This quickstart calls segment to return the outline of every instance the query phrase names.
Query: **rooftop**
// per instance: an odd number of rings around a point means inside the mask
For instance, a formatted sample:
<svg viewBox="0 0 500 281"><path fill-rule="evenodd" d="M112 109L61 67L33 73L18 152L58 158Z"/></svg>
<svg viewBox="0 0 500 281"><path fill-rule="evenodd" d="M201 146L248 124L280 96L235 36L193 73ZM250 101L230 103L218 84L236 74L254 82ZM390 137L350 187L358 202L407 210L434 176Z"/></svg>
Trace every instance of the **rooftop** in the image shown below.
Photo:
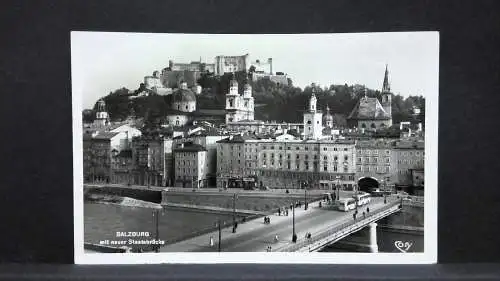
<svg viewBox="0 0 500 281"><path fill-rule="evenodd" d="M121 133L119 132L99 132L98 134L93 137L93 139L102 140L109 140L119 134Z"/></svg>
<svg viewBox="0 0 500 281"><path fill-rule="evenodd" d="M196 152L207 151L205 147L201 145L195 143L189 142L184 142L186 143L182 143L173 150L176 152Z"/></svg>
<svg viewBox="0 0 500 281"><path fill-rule="evenodd" d="M350 114L349 113L348 119L359 120L383 120L390 119L389 114L385 111L377 98L371 97L361 97L358 102Z"/></svg>

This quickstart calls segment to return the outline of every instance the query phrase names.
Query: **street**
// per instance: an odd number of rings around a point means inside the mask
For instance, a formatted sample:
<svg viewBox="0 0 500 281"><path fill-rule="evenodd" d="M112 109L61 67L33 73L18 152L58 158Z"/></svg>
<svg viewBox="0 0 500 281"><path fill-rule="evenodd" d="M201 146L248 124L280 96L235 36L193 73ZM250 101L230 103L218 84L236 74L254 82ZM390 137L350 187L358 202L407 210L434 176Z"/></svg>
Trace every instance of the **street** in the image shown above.
<svg viewBox="0 0 500 281"><path fill-rule="evenodd" d="M292 220L292 212L290 211L288 216L279 216L276 214L270 215L271 223L267 225L263 223L263 218L256 219L239 225L237 233L232 233L231 228L227 228L222 231L222 235L221 252L252 252L265 251L269 245L274 250L291 243L293 227ZM353 219L352 216L353 211L347 212L342 212L324 208L319 208L317 202L310 204L309 209L305 211L302 207L296 209L295 226L298 241L305 239L305 235L308 231L313 234L332 226L338 225ZM210 233L174 244L166 246L161 249L162 252L218 252L218 231ZM384 206L383 198L372 198L372 202L368 205L371 212L375 211ZM362 212L366 211L366 205L359 209L358 217L362 219ZM215 244L213 247L209 246L210 237L214 238ZM274 239L277 234L279 238L279 242L275 243Z"/></svg>

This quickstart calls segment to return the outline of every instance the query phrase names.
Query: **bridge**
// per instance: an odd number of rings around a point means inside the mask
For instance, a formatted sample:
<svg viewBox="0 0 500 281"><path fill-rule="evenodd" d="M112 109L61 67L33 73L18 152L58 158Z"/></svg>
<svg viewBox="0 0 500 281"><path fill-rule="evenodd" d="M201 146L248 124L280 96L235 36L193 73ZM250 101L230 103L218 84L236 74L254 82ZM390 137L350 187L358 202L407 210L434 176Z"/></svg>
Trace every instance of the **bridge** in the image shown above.
<svg viewBox="0 0 500 281"><path fill-rule="evenodd" d="M369 233L367 247L373 252L378 251L376 235L376 222L381 219L401 210L403 202L402 198L392 197L387 197L385 203L383 198L373 198L370 204L360 207L355 220L353 216L353 211L347 212L342 212L324 204L321 208L318 202L310 203L308 209L300 208L294 208L295 217L290 209L288 216L275 214L268 215L272 223L265 224L262 217L239 224L236 233L232 233L230 221L220 230L220 251L219 247L219 231L215 231L175 243L163 246L159 251L164 252L254 252L268 251L270 246L272 252L311 252L318 251L325 247L353 234L368 229ZM298 238L296 243L292 243L292 234L294 230ZM306 233L311 233L311 238L306 238ZM278 242L274 239L278 235ZM369 212L366 211L369 206Z"/></svg>

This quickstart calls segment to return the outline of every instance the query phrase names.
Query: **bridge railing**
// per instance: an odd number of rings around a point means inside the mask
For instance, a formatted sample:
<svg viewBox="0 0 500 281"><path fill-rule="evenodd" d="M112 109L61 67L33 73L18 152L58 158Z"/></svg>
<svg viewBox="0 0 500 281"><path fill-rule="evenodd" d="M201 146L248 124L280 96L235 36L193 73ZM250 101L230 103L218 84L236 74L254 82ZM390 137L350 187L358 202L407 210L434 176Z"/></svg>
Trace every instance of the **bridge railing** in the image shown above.
<svg viewBox="0 0 500 281"><path fill-rule="evenodd" d="M394 212L394 207L401 206L401 200L397 200L399 201L391 202L387 205L373 213L368 214L364 218L355 220L351 220L348 222L343 223L332 228L327 228L327 229L316 234L310 239L305 239L299 242L286 246L277 250L280 252L294 252L304 248L311 247L311 245L315 245L311 248L315 248L317 247L316 243L329 238L328 240L332 241L337 240L351 233L355 230L360 229L366 226L367 224L377 220L388 215L389 214Z"/></svg>

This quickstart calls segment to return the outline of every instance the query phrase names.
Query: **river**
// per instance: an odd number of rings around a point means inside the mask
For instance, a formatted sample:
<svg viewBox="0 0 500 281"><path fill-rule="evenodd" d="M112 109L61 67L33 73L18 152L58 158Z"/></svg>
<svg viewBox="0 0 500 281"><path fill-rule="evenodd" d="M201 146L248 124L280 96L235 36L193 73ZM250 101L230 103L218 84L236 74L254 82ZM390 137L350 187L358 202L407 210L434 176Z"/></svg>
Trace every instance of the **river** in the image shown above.
<svg viewBox="0 0 500 281"><path fill-rule="evenodd" d="M84 207L84 241L98 244L101 240L127 240L116 236L116 232L150 232L149 240L155 237L155 226L153 216L154 209L106 204L85 202ZM215 224L218 219L231 223L232 219L232 215L224 214L205 213L200 211L192 211L169 209L163 209L160 216L159 231L159 237L167 243L174 241L210 228L214 228ZM394 245L395 241L411 242L413 244L408 252L422 252L424 247L424 238L423 233L415 233L411 234L394 232L392 230L377 228L377 238L380 252L400 252ZM423 223L420 219L408 219L416 216L408 216L407 212L403 212L403 216L396 214L390 219L384 222L390 225L393 220L398 223L403 220L407 226L410 221L412 226L417 226ZM323 250L323 252L344 252L345 250L328 247ZM136 250L140 246L134 246ZM145 246L143 249L148 250Z"/></svg>
<svg viewBox="0 0 500 281"><path fill-rule="evenodd" d="M99 244L100 241L107 240L126 240L125 238L117 237L117 232L150 232L149 240L155 238L156 232L156 227L153 216L154 209L135 207L129 207L117 205L85 202L84 205L84 238L85 242ZM230 223L232 220L232 215L225 215L192 211L185 211L169 209L164 209L160 211L159 234L159 238L167 243L171 242L183 237L214 227L218 219ZM137 250L140 246L134 246Z"/></svg>

